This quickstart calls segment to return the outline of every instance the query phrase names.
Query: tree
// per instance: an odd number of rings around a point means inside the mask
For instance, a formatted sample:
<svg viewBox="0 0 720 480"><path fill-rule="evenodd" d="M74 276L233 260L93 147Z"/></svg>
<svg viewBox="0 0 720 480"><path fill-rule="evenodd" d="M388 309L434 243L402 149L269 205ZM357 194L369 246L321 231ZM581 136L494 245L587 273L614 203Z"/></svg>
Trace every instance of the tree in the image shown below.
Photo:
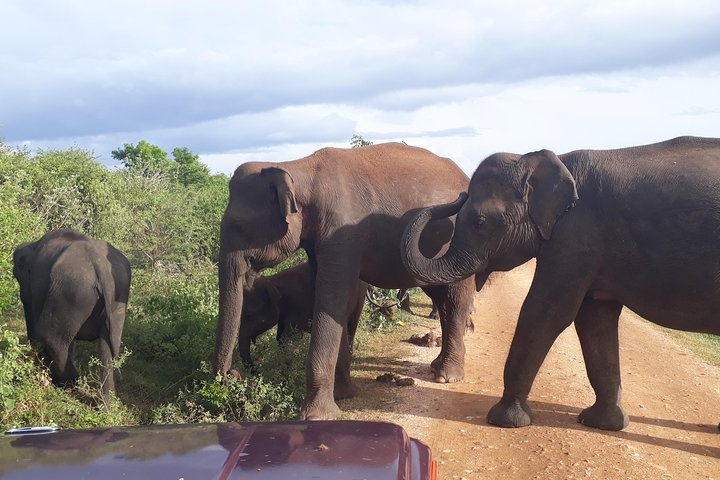
<svg viewBox="0 0 720 480"><path fill-rule="evenodd" d="M27 204L33 212L41 216L48 229L68 228L78 230L93 236L97 233L91 228L96 224L98 217L103 215L107 207L108 195L107 181L109 173L96 159L91 152L76 148L65 150L38 151L30 160L31 190L25 198Z"/></svg>
<svg viewBox="0 0 720 480"><path fill-rule="evenodd" d="M203 185L208 183L210 179L210 174L208 168L199 161L199 157L186 147L176 147L172 152L173 157L176 164L177 181L185 186L194 185Z"/></svg>
<svg viewBox="0 0 720 480"><path fill-rule="evenodd" d="M362 136L357 134L353 134L350 141L350 144L352 148L356 148L361 147L368 146L373 144L373 142L365 140Z"/></svg>
<svg viewBox="0 0 720 480"><path fill-rule="evenodd" d="M167 177L172 177L175 173L176 163L169 159L167 153L159 147L141 139L136 146L131 143L125 143L122 149L115 150L111 152L113 158L120 161L127 170L131 173L146 177L151 177L159 175Z"/></svg>

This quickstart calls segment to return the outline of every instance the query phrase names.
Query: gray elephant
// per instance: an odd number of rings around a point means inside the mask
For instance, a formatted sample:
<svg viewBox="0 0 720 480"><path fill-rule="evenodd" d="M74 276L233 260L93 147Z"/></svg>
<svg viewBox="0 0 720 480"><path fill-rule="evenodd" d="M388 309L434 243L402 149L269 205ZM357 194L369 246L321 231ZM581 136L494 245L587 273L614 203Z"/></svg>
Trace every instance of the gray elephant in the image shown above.
<svg viewBox="0 0 720 480"><path fill-rule="evenodd" d="M19 284L20 296L24 308L28 337L31 343L40 347L51 372L53 382L57 385L64 385L75 381L79 375L72 361L74 340L98 341L98 352L105 369L102 381L102 390L105 397L114 387L112 360L118 357L129 292L131 276L130 264L123 254L110 244L70 230L55 230L47 233L37 241L20 245L13 253L13 273Z"/></svg>
<svg viewBox="0 0 720 480"><path fill-rule="evenodd" d="M256 337L277 325L277 339L280 343L289 336L291 330L310 332L315 294L315 276L309 263L305 262L270 276L260 276L255 279L251 288L244 289L244 301L239 332L239 349L241 358L246 366L254 366L249 347ZM350 380L350 362L356 329L362 312L368 284L357 281L357 290L350 299L351 304L347 321L347 341L342 342L343 347L347 346L351 351L339 353L336 368L334 398L338 400L352 396L355 391Z"/></svg>
<svg viewBox="0 0 720 480"><path fill-rule="evenodd" d="M229 201L221 223L221 240L219 260L219 315L213 366L220 374L230 370L243 306L243 279L250 281L256 272L279 263L300 248L304 249L316 274L316 289L307 372L307 395L300 417L306 419L332 419L338 415L339 409L333 398L334 374L340 353L347 352L347 321L359 280L384 288L405 288L426 285L440 309L443 344L439 355L432 364L437 382L459 381L464 375L464 327L473 292L473 280L463 280L447 285L437 285L415 281L403 265L398 246L406 223L420 208L452 199L467 187L468 178L451 160L439 157L423 149L392 143L349 149L325 148L305 158L281 163L248 162L238 167L229 183ZM430 224L420 241L423 253L431 257L443 252L452 236L453 221L441 219ZM390 167L394 175L385 175Z"/></svg>
<svg viewBox="0 0 720 480"><path fill-rule="evenodd" d="M478 272L507 271L536 256L535 276L521 311L504 370L504 392L501 400L488 412L488 422L512 428L531 424L531 411L526 402L535 377L554 340L574 321L596 402L579 415L580 423L601 429L620 430L629 423L620 403L621 390L617 320L624 305L658 325L681 330L720 334L720 250L717 243L720 230L720 139L683 137L651 145L606 151L581 150L557 156L546 150L520 155L498 152L481 163L471 179L468 195L463 194L456 202L424 209L409 223L401 246L406 265L421 282L453 282ZM428 220L458 213L455 233L449 251L441 258L429 259L418 249L418 238Z"/></svg>

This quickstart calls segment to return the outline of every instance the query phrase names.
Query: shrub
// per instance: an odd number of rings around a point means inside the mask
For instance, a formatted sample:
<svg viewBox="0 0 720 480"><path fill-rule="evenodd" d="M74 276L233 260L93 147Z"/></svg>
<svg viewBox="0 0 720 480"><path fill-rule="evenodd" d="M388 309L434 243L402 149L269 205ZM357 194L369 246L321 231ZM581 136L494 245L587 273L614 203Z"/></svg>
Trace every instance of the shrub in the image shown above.
<svg viewBox="0 0 720 480"><path fill-rule="evenodd" d="M305 375L305 362L308 344L307 338L295 336L283 347L278 346L273 335L266 334L259 337L253 351L258 370L250 374L246 371L242 378L213 376L207 363L203 362L196 373L197 377L190 386L183 387L174 400L155 409L152 418L153 423L166 423L275 420L288 419L296 417L304 399Z"/></svg>
<svg viewBox="0 0 720 480"><path fill-rule="evenodd" d="M80 377L79 385L85 385L85 390L69 390L53 387L48 370L42 366L38 366L37 357L28 344L22 343L16 334L2 326L0 330L0 428L5 429L20 426L45 425L53 425L65 428L83 428L118 425L137 424L137 416L124 406L113 396L108 402L97 405L87 401L87 395L97 397L99 386L94 382L93 377Z"/></svg>

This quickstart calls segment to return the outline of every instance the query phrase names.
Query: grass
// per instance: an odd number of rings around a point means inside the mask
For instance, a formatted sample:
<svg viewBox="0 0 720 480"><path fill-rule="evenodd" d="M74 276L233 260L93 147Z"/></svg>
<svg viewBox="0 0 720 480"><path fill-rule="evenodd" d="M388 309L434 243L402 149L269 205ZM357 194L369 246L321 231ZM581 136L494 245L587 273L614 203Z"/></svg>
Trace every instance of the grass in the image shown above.
<svg viewBox="0 0 720 480"><path fill-rule="evenodd" d="M700 333L683 332L674 330L664 329L668 331L669 335L680 343L688 348L700 357L710 364L715 366L720 367L720 336Z"/></svg>

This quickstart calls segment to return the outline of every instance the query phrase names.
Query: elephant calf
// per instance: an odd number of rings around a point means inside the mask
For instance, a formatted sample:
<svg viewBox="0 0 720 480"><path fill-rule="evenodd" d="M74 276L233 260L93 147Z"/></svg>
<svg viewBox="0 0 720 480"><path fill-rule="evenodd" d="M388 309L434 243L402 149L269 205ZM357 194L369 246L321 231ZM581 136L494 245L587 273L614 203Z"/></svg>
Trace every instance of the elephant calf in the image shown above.
<svg viewBox="0 0 720 480"><path fill-rule="evenodd" d="M239 345L240 355L245 366L253 366L253 361L250 352L250 344L259 336L277 324L277 338L279 342L288 337L291 330L310 332L315 295L315 278L310 265L306 262L273 275L256 277L249 288L244 288L244 301L239 332ZM351 352L355 334L364 303L367 286L365 282L359 281L355 295L349 300L352 304L347 323L347 345L349 351L341 349L338 355L334 393L336 400L352 396L353 388L350 382L350 366Z"/></svg>
<svg viewBox="0 0 720 480"><path fill-rule="evenodd" d="M50 231L37 241L20 245L13 254L13 273L19 284L21 300L24 308L28 337L32 344L41 346L44 358L50 369L53 382L57 385L64 385L75 381L79 375L71 359L74 340L99 341L98 349L101 360L105 368L102 385L102 390L105 397L114 389L112 360L118 357L129 292L131 277L130 265L125 256L110 244L70 230Z"/></svg>

